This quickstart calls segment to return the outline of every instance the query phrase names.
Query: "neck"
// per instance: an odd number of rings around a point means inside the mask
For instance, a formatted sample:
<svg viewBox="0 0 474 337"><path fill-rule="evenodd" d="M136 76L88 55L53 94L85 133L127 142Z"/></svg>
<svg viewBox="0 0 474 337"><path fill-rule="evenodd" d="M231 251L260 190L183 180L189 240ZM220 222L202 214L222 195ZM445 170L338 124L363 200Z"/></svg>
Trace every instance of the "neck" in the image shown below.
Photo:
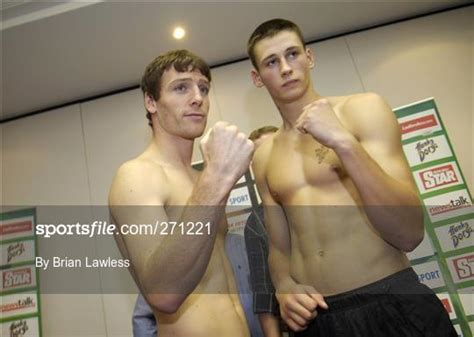
<svg viewBox="0 0 474 337"><path fill-rule="evenodd" d="M311 87L304 95L297 99L293 101L289 102L275 100L275 103L282 117L283 121L283 128L286 130L293 129L297 119L301 114L305 106L317 100L323 98Z"/></svg>
<svg viewBox="0 0 474 337"><path fill-rule="evenodd" d="M152 141L149 147L152 156L157 160L164 163L179 167L188 168L191 166L194 141L171 135L155 130Z"/></svg>

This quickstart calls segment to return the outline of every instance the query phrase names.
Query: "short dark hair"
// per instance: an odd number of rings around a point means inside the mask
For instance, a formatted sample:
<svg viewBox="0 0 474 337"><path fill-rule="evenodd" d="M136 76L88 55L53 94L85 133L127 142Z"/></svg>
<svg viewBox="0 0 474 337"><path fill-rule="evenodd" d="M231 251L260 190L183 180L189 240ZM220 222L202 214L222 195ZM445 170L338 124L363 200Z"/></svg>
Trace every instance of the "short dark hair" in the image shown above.
<svg viewBox="0 0 474 337"><path fill-rule="evenodd" d="M160 99L161 79L164 72L173 66L176 71L181 72L185 72L198 70L211 82L211 75L209 66L203 59L187 50L181 49L183 50L173 50L160 55L153 60L146 68L142 77L140 86L144 96L147 95L151 96L156 101ZM151 114L147 111L146 116L149 122L148 124L152 127Z"/></svg>
<svg viewBox="0 0 474 337"><path fill-rule="evenodd" d="M273 133L279 130L278 129L278 128L274 126L263 126L251 132L248 138L253 142L265 134L269 133Z"/></svg>
<svg viewBox="0 0 474 337"><path fill-rule="evenodd" d="M266 38L272 37L274 36L282 31L288 31L295 32L300 40L303 46L305 45L302 33L299 27L294 23L288 20L277 18L275 19L269 20L259 25L254 31L251 35L248 41L247 46L247 52L254 67L258 69L256 57L255 52L255 45L260 41Z"/></svg>

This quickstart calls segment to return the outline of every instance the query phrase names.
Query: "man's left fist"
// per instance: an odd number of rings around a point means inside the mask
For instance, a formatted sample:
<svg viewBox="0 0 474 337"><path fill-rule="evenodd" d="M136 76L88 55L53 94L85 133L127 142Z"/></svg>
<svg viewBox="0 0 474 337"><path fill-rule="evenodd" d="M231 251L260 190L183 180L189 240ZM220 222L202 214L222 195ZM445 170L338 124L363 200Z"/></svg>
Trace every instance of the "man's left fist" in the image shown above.
<svg viewBox="0 0 474 337"><path fill-rule="evenodd" d="M295 126L300 132L311 134L313 138L323 145L333 149L339 140L345 137L351 137L351 136L348 130L344 128L329 102L327 98L322 98L311 103L305 106L302 113L297 120Z"/></svg>

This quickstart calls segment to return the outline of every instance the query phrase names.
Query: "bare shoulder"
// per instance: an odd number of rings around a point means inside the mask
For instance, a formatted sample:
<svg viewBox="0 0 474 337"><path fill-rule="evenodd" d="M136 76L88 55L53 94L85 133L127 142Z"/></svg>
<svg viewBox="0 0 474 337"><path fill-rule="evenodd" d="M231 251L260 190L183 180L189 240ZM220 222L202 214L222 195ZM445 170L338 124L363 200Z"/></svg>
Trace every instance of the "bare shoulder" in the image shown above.
<svg viewBox="0 0 474 337"><path fill-rule="evenodd" d="M163 167L159 164L143 158L138 157L122 164L117 171L111 185L109 196L109 205L135 205L162 204L166 200L169 188L168 185L168 180Z"/></svg>
<svg viewBox="0 0 474 337"><path fill-rule="evenodd" d="M272 137L268 137L257 149L254 154L251 166L254 174L257 181L263 181L266 173L267 164L269 160L271 152L272 152L274 135Z"/></svg>
<svg viewBox="0 0 474 337"><path fill-rule="evenodd" d="M383 97L376 93L370 92L362 93L345 96L341 106L341 111L343 111L344 115L348 117L367 117L374 114L384 114L388 113L392 114L392 111L386 100Z"/></svg>
<svg viewBox="0 0 474 337"><path fill-rule="evenodd" d="M384 135L392 137L399 137L399 126L394 113L385 99L381 95L371 92L346 96L340 106L340 118L344 121L346 125L350 125L350 129L357 138L362 139L374 136L379 137Z"/></svg>

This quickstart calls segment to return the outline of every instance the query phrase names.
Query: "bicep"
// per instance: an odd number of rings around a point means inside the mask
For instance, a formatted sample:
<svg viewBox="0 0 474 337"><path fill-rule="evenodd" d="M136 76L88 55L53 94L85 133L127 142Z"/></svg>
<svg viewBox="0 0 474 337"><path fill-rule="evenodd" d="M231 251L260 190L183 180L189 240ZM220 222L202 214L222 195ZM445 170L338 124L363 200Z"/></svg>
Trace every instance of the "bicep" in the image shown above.
<svg viewBox="0 0 474 337"><path fill-rule="evenodd" d="M165 226L168 222L168 216L164 207L164 202L163 193L157 193L156 191L166 189L166 180L159 173L153 172L137 172L133 169L119 171L112 185L109 197L109 208L116 225L119 229L120 237L117 241L122 254L127 254L134 271L140 279L145 270L148 259L161 243L164 237L163 231L170 232Z"/></svg>
<svg viewBox="0 0 474 337"><path fill-rule="evenodd" d="M372 159L389 175L393 178L413 185L413 181L410 169L403 151L401 140L400 126L392 110L385 100L377 95L372 94L366 103L358 107L359 111L355 114L358 118L356 122L357 127L357 137L361 144Z"/></svg>
<svg viewBox="0 0 474 337"><path fill-rule="evenodd" d="M160 245L166 234L170 232L168 217L163 207L159 205L142 205L138 206L135 205L131 206L113 206L112 213L120 232L120 237L134 270L140 278L146 268L146 264L149 258Z"/></svg>

